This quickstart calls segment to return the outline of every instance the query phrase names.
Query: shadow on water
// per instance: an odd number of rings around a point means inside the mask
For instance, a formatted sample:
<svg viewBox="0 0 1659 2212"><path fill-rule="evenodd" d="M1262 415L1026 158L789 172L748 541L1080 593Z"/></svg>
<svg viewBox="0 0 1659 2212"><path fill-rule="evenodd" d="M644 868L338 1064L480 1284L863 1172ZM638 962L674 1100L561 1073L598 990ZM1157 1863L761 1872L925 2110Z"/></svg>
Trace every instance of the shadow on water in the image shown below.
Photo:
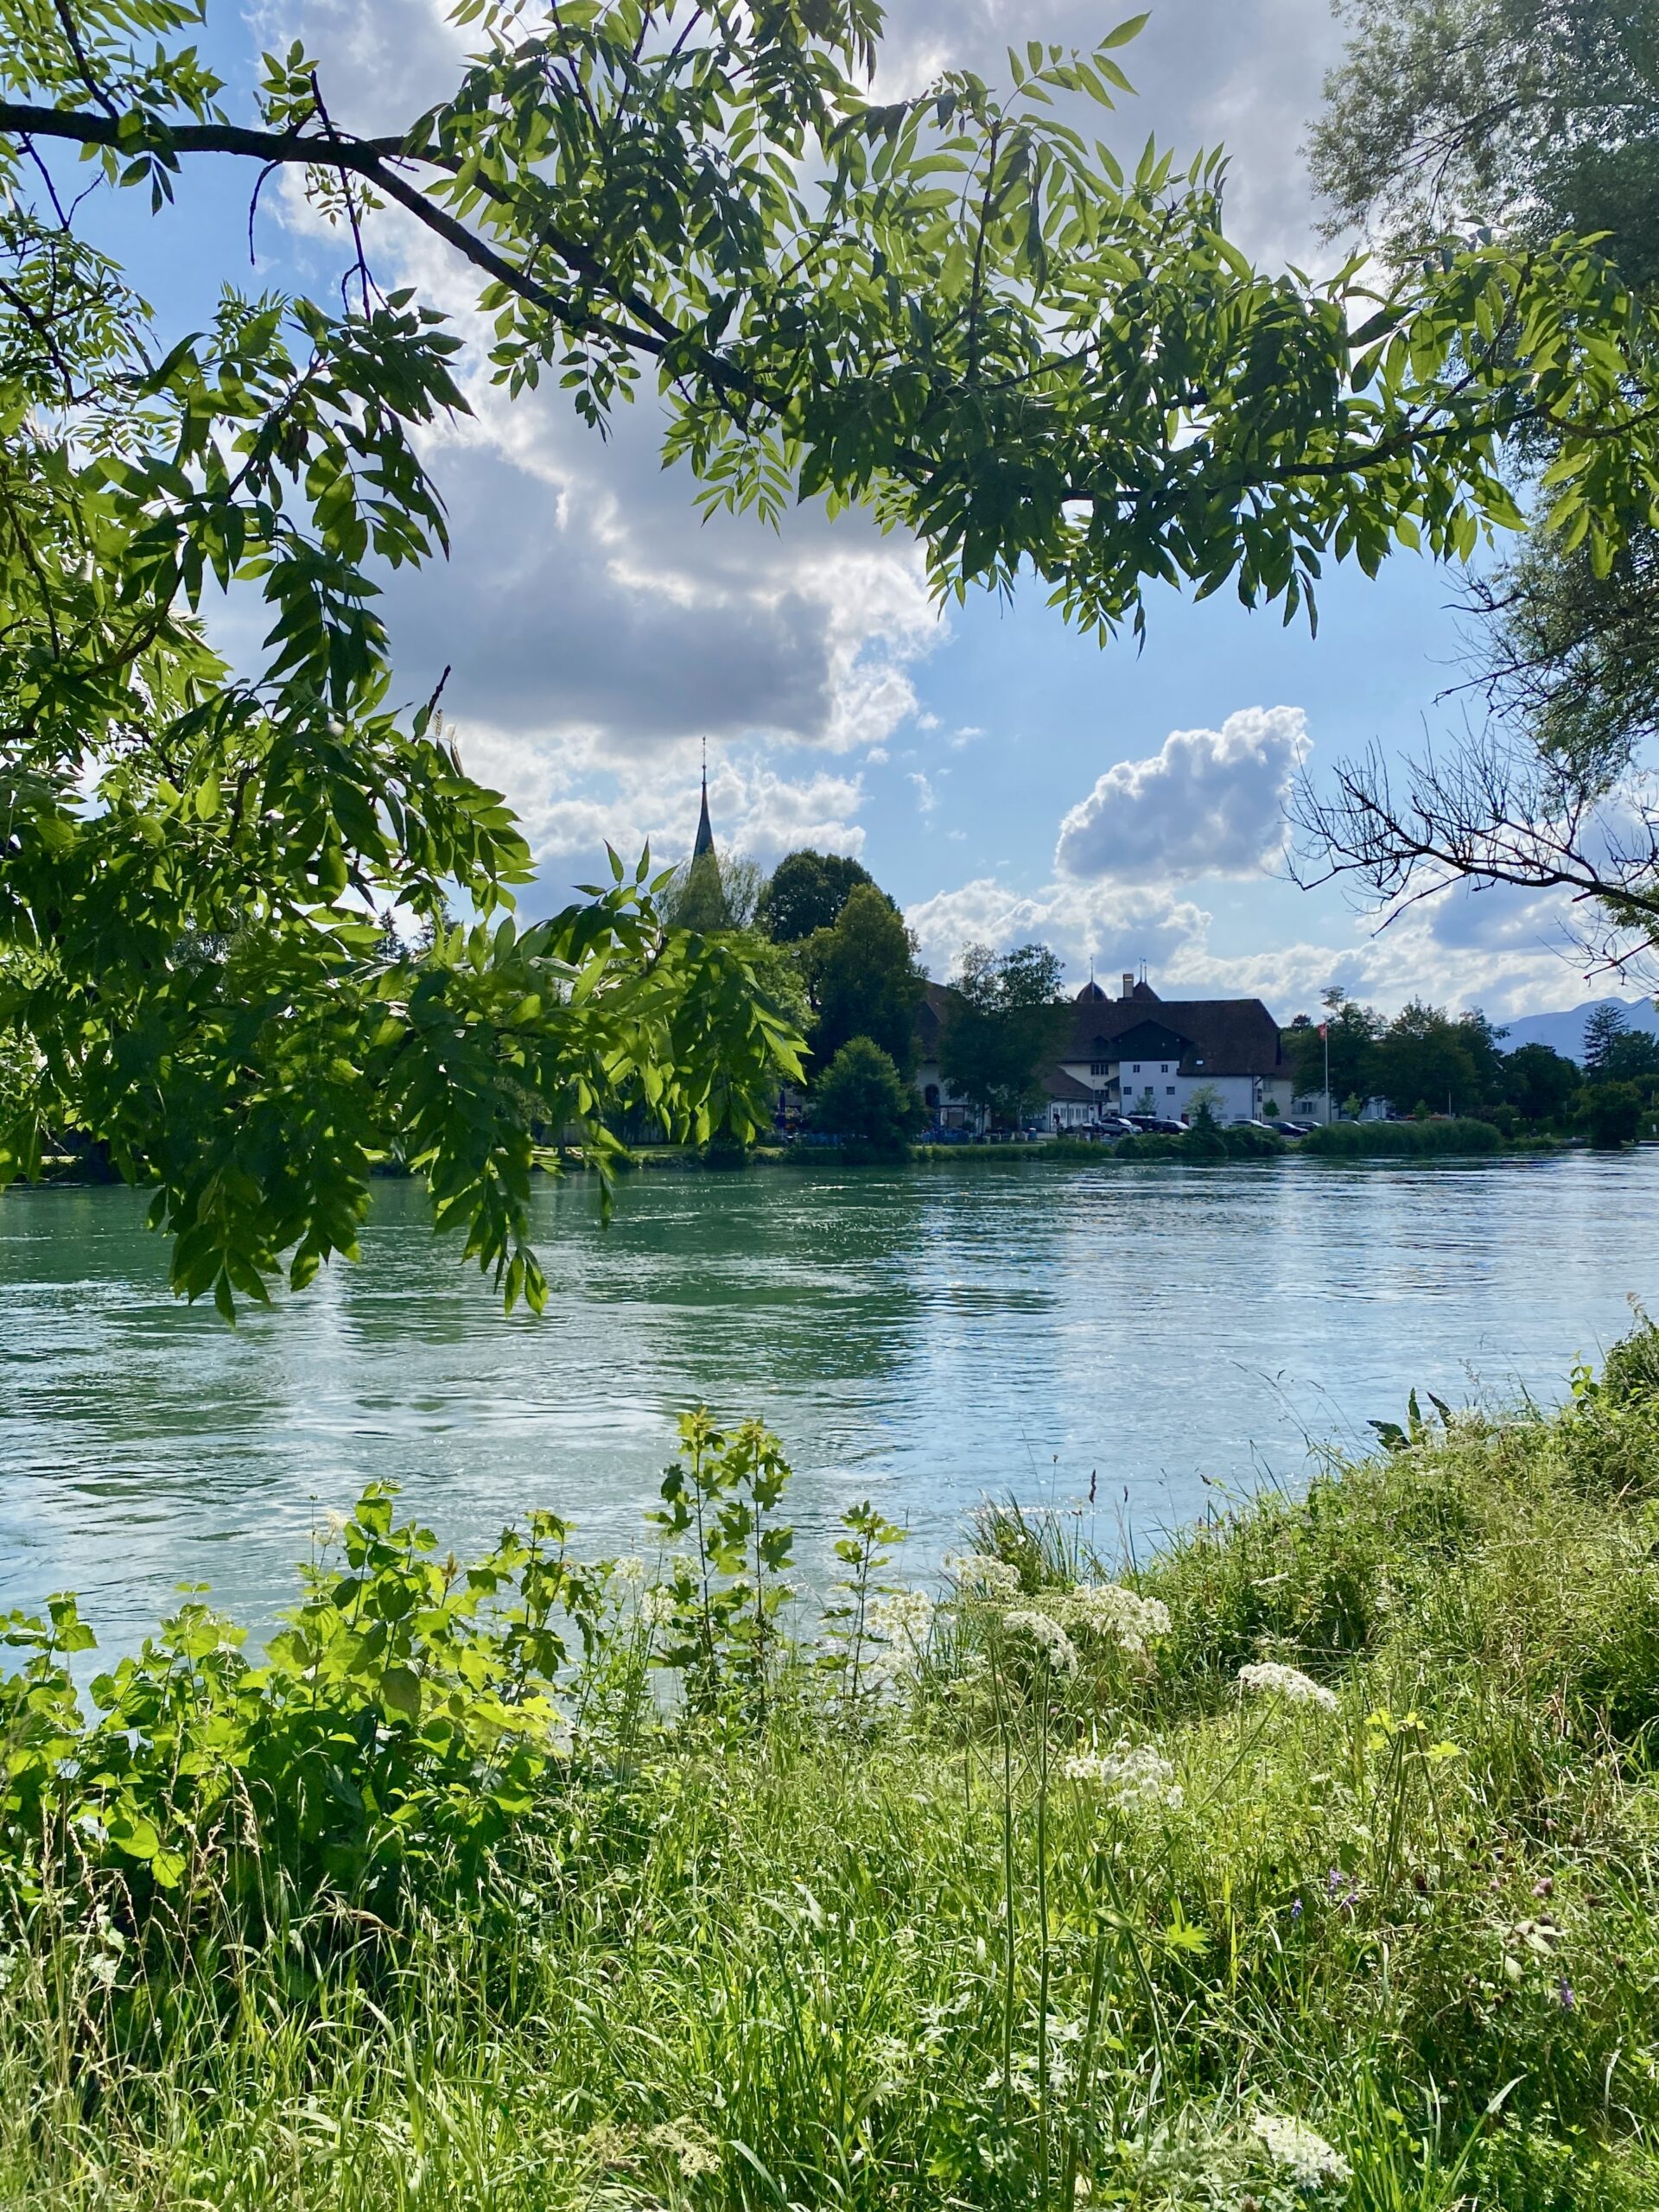
<svg viewBox="0 0 1659 2212"><path fill-rule="evenodd" d="M112 1643L137 1634L181 1580L210 1581L230 1608L262 1624L285 1595L319 1505L341 1503L369 1478L391 1478L458 1548L488 1535L531 1503L574 1516L589 1549L635 1544L682 1407L704 1400L727 1417L757 1411L783 1434L798 1471L793 1507L810 1556L844 1505L868 1494L916 1531L913 1570L924 1572L988 1491L1069 1504L1097 1473L1103 1539L1122 1510L1141 1534L1202 1507L1205 1478L1248 1484L1253 1465L1294 1480L1310 1435L1357 1440L1415 1384L1449 1396L1558 1392L1569 1363L1623 1332L1628 1298L1659 1288L1659 1156L1437 1163L1299 1163L1212 1169L840 1171L631 1178L606 1229L586 1184L543 1186L537 1232L553 1291L545 1319L502 1318L488 1287L435 1240L410 1185L380 1185L362 1260L227 1332L211 1311L174 1305L140 1200L116 1188L16 1193L0 1206L0 1596L9 1605L77 1586Z"/></svg>

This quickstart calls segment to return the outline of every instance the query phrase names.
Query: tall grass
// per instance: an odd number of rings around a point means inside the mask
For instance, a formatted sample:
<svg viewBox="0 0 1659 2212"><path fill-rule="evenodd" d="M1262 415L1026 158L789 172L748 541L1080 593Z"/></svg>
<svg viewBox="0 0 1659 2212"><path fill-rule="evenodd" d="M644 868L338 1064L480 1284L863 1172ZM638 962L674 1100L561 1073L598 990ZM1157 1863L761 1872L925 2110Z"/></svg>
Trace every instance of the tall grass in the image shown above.
<svg viewBox="0 0 1659 2212"><path fill-rule="evenodd" d="M1503 1138L1495 1124L1465 1116L1453 1119L1408 1122L1335 1122L1313 1128L1303 1141L1301 1148L1311 1154L1340 1158L1490 1154L1503 1148Z"/></svg>
<svg viewBox="0 0 1659 2212"><path fill-rule="evenodd" d="M1659 1783L1659 1338L1640 1331L1557 1416L1409 1418L1376 1458L1323 1468L1303 1499L1274 1495L1177 1535L1141 1573L1116 1578L1064 1519L1001 1509L984 1516L935 1613L895 1581L897 1532L871 1514L846 1535L845 1580L822 1641L790 1636L721 1559L775 1541L753 1480L709 1446L664 1503L692 1549L643 1592L613 1572L587 1585L596 1640L559 1680L575 1722L569 1752L539 1769L506 1833L474 1854L459 1828L390 1887L317 1874L256 1922L205 1827L182 1884L146 1892L95 1840L13 1851L0 1971L0 2203L22 2208L490 2208L1077 2207L1633 2212L1658 2202ZM30 1738L28 1701L10 1707L9 1772Z"/></svg>

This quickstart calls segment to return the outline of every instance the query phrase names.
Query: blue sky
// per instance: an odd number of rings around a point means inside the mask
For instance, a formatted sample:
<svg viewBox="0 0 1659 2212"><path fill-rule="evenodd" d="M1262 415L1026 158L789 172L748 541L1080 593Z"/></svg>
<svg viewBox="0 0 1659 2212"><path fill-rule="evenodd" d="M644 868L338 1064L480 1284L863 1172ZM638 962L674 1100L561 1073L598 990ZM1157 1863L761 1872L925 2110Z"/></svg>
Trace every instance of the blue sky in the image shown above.
<svg viewBox="0 0 1659 2212"><path fill-rule="evenodd" d="M964 938L1046 937L1080 980L1092 957L1105 976L1143 959L1171 994L1259 990L1285 1019L1337 981L1387 1007L1415 993L1503 1014L1573 1001L1583 994L1549 904L1493 894L1417 912L1382 934L1336 890L1297 890L1277 860L1280 796L1299 759L1313 772L1375 741L1396 752L1452 725L1458 648L1454 576L1400 556L1376 582L1338 570L1324 588L1319 637L1221 597L1197 606L1170 590L1154 598L1145 649L1080 639L1030 590L1011 606L982 598L941 618L928 603L914 551L854 518L832 526L807 512L776 536L747 521L696 522L688 479L660 472L647 408L601 445L547 394L511 406L484 381L474 359L475 419L435 441L429 458L453 512L453 563L388 589L402 696L421 696L445 662L454 669L445 696L469 766L506 790L529 829L541 874L531 906L550 907L596 867L603 839L676 857L690 841L700 744L707 737L716 833L765 861L807 841L855 852L907 908L933 972L945 974ZM1341 35L1324 0L1166 0L1124 60L1144 94L1125 114L1120 143L1136 150L1149 128L1183 151L1223 141L1233 158L1229 226L1265 263L1321 259L1299 146ZM204 315L221 280L332 292L343 255L283 179L264 188L257 273L247 266L247 173L227 161L194 179L179 207L154 220L133 193L94 217L171 328ZM287 0L246 13L215 2L203 47L245 100L259 48L304 38L336 117L365 130L405 119L444 88L462 48L432 0ZM893 0L882 86L912 90L947 62L997 73L1009 36L1095 41L1119 11L1058 0ZM373 249L385 276L414 275L466 320L474 287L428 242L386 227Z"/></svg>

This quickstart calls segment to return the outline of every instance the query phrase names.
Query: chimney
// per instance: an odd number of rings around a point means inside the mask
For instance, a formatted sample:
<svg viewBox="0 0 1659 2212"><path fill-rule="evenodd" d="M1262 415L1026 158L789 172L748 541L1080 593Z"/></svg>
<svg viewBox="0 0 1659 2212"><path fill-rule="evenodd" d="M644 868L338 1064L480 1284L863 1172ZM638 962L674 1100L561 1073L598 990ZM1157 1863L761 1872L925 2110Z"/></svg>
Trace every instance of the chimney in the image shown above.
<svg viewBox="0 0 1659 2212"><path fill-rule="evenodd" d="M1124 971L1122 976L1122 997L1128 1000L1132 995L1135 979L1132 971Z"/></svg>

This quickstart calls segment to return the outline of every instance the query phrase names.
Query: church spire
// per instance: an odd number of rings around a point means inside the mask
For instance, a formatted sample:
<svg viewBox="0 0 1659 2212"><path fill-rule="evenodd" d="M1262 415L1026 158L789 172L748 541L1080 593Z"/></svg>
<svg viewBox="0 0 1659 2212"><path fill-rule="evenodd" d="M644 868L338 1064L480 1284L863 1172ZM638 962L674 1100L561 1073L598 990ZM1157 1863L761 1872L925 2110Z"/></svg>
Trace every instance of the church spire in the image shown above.
<svg viewBox="0 0 1659 2212"><path fill-rule="evenodd" d="M707 774L707 746L705 738L702 744L702 790L700 817L693 851L693 862L706 855L713 855L714 851L714 839L709 808Z"/></svg>
<svg viewBox="0 0 1659 2212"><path fill-rule="evenodd" d="M704 740L700 815L692 853L688 867L677 919L682 926L704 932L728 929L731 924L709 814L707 775L707 747Z"/></svg>

